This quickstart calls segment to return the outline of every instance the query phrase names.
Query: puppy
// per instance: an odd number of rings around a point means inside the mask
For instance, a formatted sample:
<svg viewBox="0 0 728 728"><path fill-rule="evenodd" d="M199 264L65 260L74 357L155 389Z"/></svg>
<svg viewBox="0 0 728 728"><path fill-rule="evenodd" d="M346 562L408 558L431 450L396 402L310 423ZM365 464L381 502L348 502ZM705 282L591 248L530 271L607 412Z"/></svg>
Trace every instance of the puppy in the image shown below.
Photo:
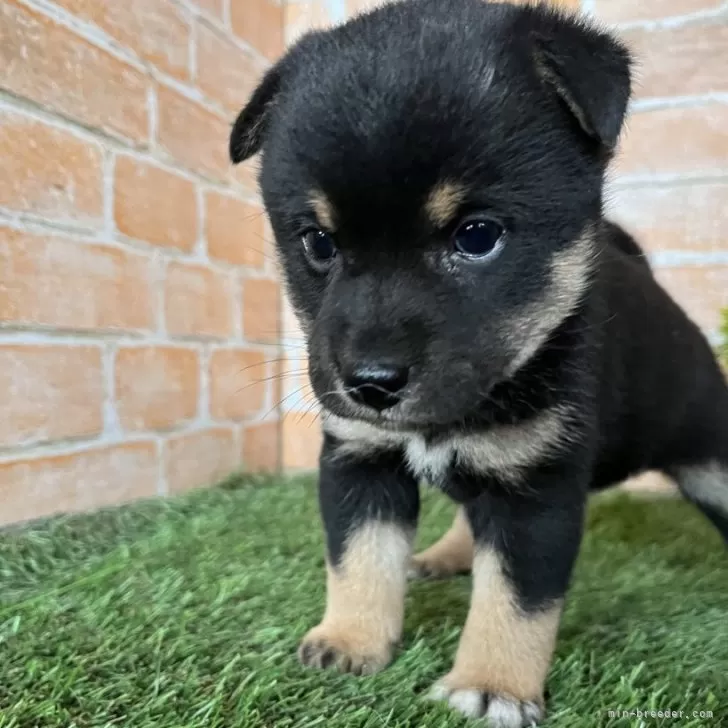
<svg viewBox="0 0 728 728"><path fill-rule="evenodd" d="M543 6L486 3L482 0L411 0L384 6L332 30L307 34L268 72L234 125L230 141L231 160L238 163L262 149L261 186L291 297L307 337L311 380L324 411L324 444L320 459L320 501L327 542L327 606L322 622L304 638L299 655L305 665L368 674L387 666L401 633L408 571L439 576L472 569L472 601L452 670L433 687L432 694L468 716L487 716L499 728L533 725L543 716L543 694L567 586L581 538L587 494L648 469L663 470L728 538L728 389L704 337L656 282L637 242L602 216L604 173L617 143L630 95L630 55L621 42L584 21ZM425 478L461 505L453 527L441 542L412 560L411 548L418 517L418 482Z"/></svg>

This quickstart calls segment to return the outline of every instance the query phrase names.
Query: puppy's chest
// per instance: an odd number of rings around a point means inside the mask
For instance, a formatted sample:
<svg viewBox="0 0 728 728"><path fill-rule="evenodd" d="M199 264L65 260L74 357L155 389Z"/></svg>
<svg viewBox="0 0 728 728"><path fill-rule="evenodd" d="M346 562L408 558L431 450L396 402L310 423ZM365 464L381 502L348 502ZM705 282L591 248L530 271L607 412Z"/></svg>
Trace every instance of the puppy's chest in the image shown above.
<svg viewBox="0 0 728 728"><path fill-rule="evenodd" d="M412 475L444 488L455 475L464 474L492 477L504 480L519 480L527 470L543 457L553 452L564 442L565 434L562 413L556 410L545 410L532 418L520 424L495 426L484 431L469 433L455 433L432 440L419 433L387 431L365 422L346 420L333 416L325 417L325 430L338 440L337 451L343 455L352 454L359 458L375 457L378 452L399 450Z"/></svg>
<svg viewBox="0 0 728 728"><path fill-rule="evenodd" d="M419 479L423 479L436 486L442 487L451 475L456 466L460 461L460 457L457 440L452 438L438 441L428 442L422 435L409 435L401 443L405 459L411 472Z"/></svg>

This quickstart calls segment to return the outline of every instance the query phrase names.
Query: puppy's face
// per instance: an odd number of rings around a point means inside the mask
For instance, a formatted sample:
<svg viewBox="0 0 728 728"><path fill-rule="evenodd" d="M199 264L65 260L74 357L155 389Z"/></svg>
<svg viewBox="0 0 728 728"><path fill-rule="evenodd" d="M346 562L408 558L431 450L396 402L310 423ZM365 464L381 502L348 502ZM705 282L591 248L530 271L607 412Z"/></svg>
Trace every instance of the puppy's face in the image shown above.
<svg viewBox="0 0 728 728"><path fill-rule="evenodd" d="M595 244L591 231L600 218L603 173L620 129L629 93L628 56L615 41L548 10L487 4L479 0L412 0L382 8L335 30L306 36L268 75L238 119L231 140L231 154L236 162L263 148L261 183L292 299L307 335L312 383L323 407L341 416L370 420L389 427L422 428L453 425L474 414L496 384L514 375L579 304L588 285Z"/></svg>

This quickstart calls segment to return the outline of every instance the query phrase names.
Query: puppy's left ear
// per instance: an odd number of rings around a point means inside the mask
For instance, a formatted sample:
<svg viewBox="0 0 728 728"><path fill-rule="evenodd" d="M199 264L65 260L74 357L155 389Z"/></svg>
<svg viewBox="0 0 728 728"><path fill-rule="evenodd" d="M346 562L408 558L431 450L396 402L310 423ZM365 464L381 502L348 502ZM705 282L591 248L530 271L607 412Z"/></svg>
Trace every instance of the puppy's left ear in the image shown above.
<svg viewBox="0 0 728 728"><path fill-rule="evenodd" d="M615 149L621 131L631 93L631 56L626 46L606 32L591 27L587 22L552 11L551 27L544 32L540 29L533 36L535 45L534 58L539 75L559 96L586 134L608 151Z"/></svg>
<svg viewBox="0 0 728 728"><path fill-rule="evenodd" d="M232 163L237 164L243 162L258 152L263 143L271 109L281 88L281 82L283 70L283 60L268 70L247 104L242 110L234 123L229 142L229 152Z"/></svg>

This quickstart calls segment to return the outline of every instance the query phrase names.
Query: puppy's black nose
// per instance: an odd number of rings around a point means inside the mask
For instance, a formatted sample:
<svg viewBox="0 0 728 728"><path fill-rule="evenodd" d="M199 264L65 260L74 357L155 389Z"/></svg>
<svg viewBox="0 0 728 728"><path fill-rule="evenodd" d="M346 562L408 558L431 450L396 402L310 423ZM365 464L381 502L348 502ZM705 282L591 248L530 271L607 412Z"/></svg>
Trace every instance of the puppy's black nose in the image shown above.
<svg viewBox="0 0 728 728"><path fill-rule="evenodd" d="M344 383L351 398L356 402L373 408L382 411L392 407L400 401L400 393L408 381L409 370L405 367L399 367L371 363L357 366L344 375Z"/></svg>

